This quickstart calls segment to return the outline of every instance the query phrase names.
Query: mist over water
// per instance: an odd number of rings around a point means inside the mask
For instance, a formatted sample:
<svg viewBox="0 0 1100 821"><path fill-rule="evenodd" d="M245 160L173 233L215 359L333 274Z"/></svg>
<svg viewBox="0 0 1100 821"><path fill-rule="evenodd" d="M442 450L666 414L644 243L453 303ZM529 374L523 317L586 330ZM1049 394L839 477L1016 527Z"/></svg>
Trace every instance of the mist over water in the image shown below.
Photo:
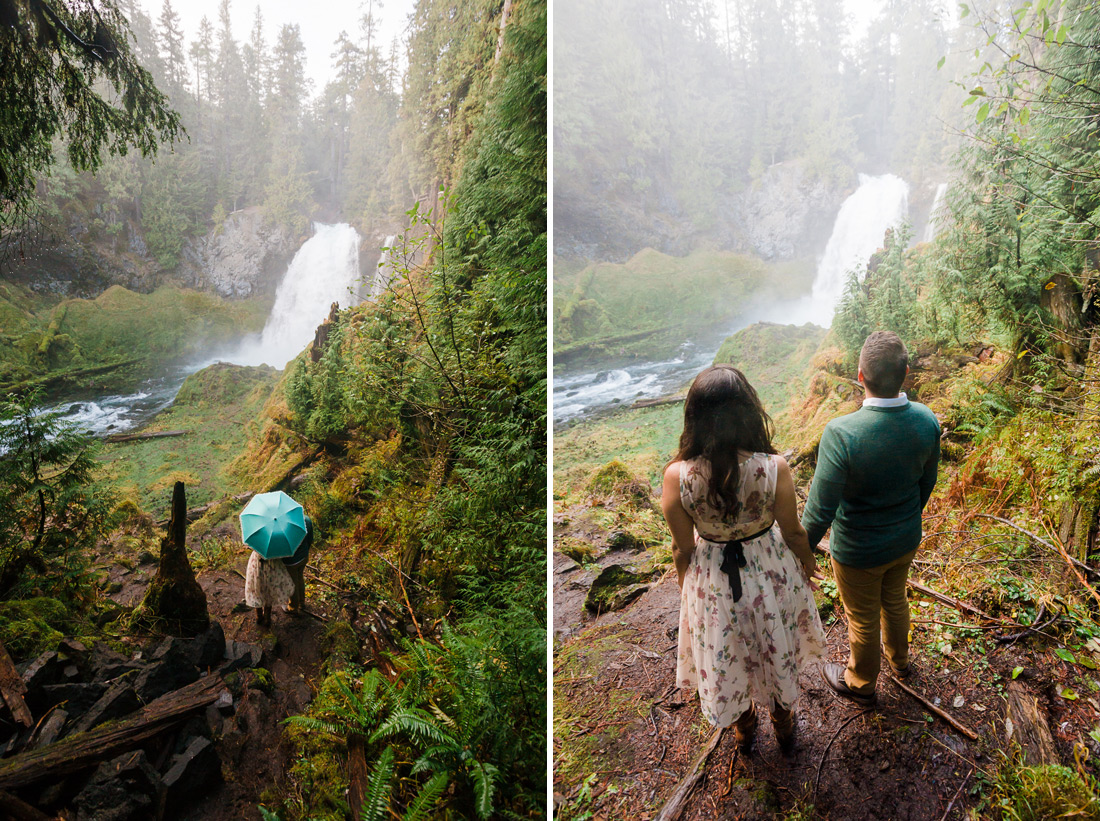
<svg viewBox="0 0 1100 821"><path fill-rule="evenodd" d="M754 323L762 321L793 325L810 323L829 328L851 270L863 271L870 257L882 246L887 229L899 227L908 215L908 184L895 175L870 176L859 174L860 186L842 204L817 269L811 293L784 300L762 301L734 318L718 339L700 340L684 343L674 357L660 362L632 364L597 371L570 373L564 370L553 379L554 421L556 425L643 398L654 398L678 390L700 370L711 364L724 338Z"/></svg>
<svg viewBox="0 0 1100 821"><path fill-rule="evenodd" d="M937 188L922 239L923 242L932 242L939 230L944 217L944 202L948 185L945 183L940 183Z"/></svg>

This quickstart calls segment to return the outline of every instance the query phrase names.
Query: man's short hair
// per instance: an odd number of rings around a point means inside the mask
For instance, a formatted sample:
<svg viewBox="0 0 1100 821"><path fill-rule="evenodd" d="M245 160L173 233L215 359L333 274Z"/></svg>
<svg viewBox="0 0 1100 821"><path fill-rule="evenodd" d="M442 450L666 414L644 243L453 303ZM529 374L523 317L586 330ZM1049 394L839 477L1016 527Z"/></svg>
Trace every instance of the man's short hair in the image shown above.
<svg viewBox="0 0 1100 821"><path fill-rule="evenodd" d="M866 387L874 396L891 397L898 395L906 375L908 364L908 352L903 342L895 333L887 331L877 331L868 336L860 352L859 366L863 373L863 380Z"/></svg>

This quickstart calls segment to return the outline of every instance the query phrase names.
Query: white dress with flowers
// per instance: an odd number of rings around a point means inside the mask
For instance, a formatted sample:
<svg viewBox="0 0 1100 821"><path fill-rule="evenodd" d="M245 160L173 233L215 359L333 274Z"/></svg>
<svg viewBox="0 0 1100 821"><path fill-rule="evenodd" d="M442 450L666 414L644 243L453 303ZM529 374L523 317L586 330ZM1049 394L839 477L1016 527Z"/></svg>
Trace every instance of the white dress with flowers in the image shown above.
<svg viewBox="0 0 1100 821"><path fill-rule="evenodd" d="M256 609L287 604L294 589L293 580L281 559L263 560L254 550L250 555L245 578L245 604Z"/></svg>
<svg viewBox="0 0 1100 821"><path fill-rule="evenodd" d="M730 726L756 700L769 710L774 703L789 709L799 697L798 672L809 661L824 655L825 636L811 590L804 578L799 561L783 539L774 517L777 464L770 455L757 452L739 465L739 495L741 510L725 517L706 501L710 465L705 459L689 460L680 464L680 492L682 504L695 523L697 538L681 594L677 678L679 686L698 690L702 711L710 723L720 727ZM735 603L728 575L721 570L724 542L766 530L764 534L743 544L746 566L740 569L742 596Z"/></svg>

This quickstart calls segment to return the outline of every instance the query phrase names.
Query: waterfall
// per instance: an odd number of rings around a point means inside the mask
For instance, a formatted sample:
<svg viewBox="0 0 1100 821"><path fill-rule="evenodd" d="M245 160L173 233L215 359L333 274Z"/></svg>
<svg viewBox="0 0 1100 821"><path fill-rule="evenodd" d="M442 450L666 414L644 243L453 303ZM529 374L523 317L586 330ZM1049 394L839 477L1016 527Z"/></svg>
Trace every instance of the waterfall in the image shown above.
<svg viewBox="0 0 1100 821"><path fill-rule="evenodd" d="M239 364L249 365L268 364L281 369L300 353L313 338L317 327L326 319L333 301L345 306L358 301L355 295L359 280L359 234L346 223L331 225L315 223L315 234L298 250L278 288L274 305L259 339L246 342L236 353L222 359Z"/></svg>
<svg viewBox="0 0 1100 821"><path fill-rule="evenodd" d="M394 269L392 259L392 249L396 238L393 234L386 238L368 294L371 299L376 298L388 288L394 277Z"/></svg>
<svg viewBox="0 0 1100 821"><path fill-rule="evenodd" d="M836 307L842 297L849 273L854 268L863 268L876 250L882 247L887 228L896 227L906 218L908 210L908 184L891 174L874 177L859 174L860 187L842 203L822 259L819 264L812 291L812 300L824 327L829 327Z"/></svg>
<svg viewBox="0 0 1100 821"><path fill-rule="evenodd" d="M940 183L937 188L929 214L922 241L926 243L933 241L943 221L943 214L941 213L947 188L947 183Z"/></svg>

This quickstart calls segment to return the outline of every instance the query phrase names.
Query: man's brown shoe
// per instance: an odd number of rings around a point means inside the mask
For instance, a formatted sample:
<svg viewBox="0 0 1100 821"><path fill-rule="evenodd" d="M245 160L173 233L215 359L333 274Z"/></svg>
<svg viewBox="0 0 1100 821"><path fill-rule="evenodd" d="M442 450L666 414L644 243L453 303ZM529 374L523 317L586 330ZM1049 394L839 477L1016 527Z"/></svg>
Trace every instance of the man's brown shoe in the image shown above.
<svg viewBox="0 0 1100 821"><path fill-rule="evenodd" d="M913 663L910 661L905 668L898 670L894 670L891 666L891 672L896 679L909 679L915 672Z"/></svg>
<svg viewBox="0 0 1100 821"><path fill-rule="evenodd" d="M827 663L822 666L822 676L826 684L839 695L864 705L872 705L875 701L875 692L866 694L855 691L847 685L844 675L846 668L843 664Z"/></svg>

